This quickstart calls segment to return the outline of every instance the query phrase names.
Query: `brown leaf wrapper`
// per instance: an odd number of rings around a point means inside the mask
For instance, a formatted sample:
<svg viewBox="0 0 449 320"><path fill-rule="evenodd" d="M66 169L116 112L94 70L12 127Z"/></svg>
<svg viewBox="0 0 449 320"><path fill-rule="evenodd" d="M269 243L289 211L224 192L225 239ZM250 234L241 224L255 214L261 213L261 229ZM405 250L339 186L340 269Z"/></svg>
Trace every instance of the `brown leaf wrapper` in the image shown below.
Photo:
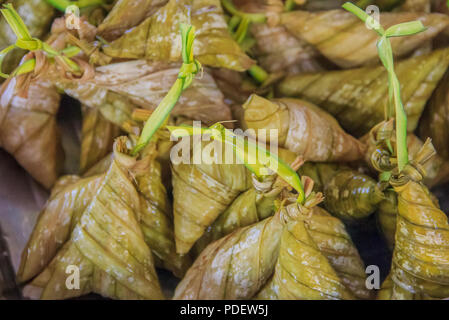
<svg viewBox="0 0 449 320"><path fill-rule="evenodd" d="M363 158L365 146L357 140L343 131L336 120L329 114L314 105L303 100L286 98L280 99L268 100L256 95L252 95L243 106L245 110L243 124L245 129L252 129L256 130L255 134L257 135L260 129L267 129L267 137L258 137L259 139L269 141L269 129L274 129L278 130L278 145L296 153L304 158L304 160L317 161L351 161Z"/></svg>
<svg viewBox="0 0 449 320"><path fill-rule="evenodd" d="M313 300L330 299L354 299L358 298L365 299L370 298L370 292L365 286L365 268L356 248L342 222L319 207L313 208L312 212L302 212L297 204L291 204L283 209L290 218L287 221L282 233L278 258L273 276L258 294L257 299L309 299Z"/></svg>
<svg viewBox="0 0 449 320"><path fill-rule="evenodd" d="M336 173L332 177L324 186L324 194L325 198L324 203L327 210L334 215L346 221L357 221L368 217L375 212L379 204L384 198L383 192L374 179L366 175L353 170L342 170Z"/></svg>
<svg viewBox="0 0 449 320"><path fill-rule="evenodd" d="M170 0L166 5L157 10L154 14L132 30L103 48L104 52L111 57L118 58L139 59L144 58L159 61L179 61L181 57L181 52L179 28L179 22L189 23L196 28L196 36L194 50L194 55L198 61L207 66L220 67L241 71L247 70L254 62L244 53L233 39L228 31L221 6L218 0Z"/></svg>
<svg viewBox="0 0 449 320"><path fill-rule="evenodd" d="M109 42L118 38L131 28L136 26L152 14L167 2L166 0L117 0L114 6L107 16L98 27L98 33Z"/></svg>
<svg viewBox="0 0 449 320"><path fill-rule="evenodd" d="M123 137L116 140L114 147L114 159L106 172L97 178L101 180L92 198L87 202L74 223L68 231L70 236L64 244L58 243L60 247L55 256L44 270L33 281L31 286L42 288L41 299L62 299L80 296L90 292L94 292L110 298L127 299L159 299L163 298L154 266L153 256L145 241L139 222L141 218L139 195L134 186L132 170L141 167L141 163L126 154L129 147L129 140ZM71 289L67 284L67 275L66 271L68 266L74 266L78 268L80 277L80 287L76 290ZM29 254L29 250L25 249L24 255ZM87 179L97 179L93 177Z"/></svg>
<svg viewBox="0 0 449 320"><path fill-rule="evenodd" d="M248 189L250 185L247 169L243 164L225 164L225 158L221 164L213 163L208 165L203 161L198 164L194 164L194 158L201 155L202 150L194 147L189 157L190 163L182 163L172 165L172 176L175 235L177 252L181 254L185 254L189 252L194 243L201 237L206 230L215 220L234 200L240 193ZM180 147L184 142L183 140L176 146ZM208 146L204 142L203 147Z"/></svg>
<svg viewBox="0 0 449 320"><path fill-rule="evenodd" d="M316 72L324 70L325 66L320 60L320 54L309 44L305 41L294 36L282 25L270 26L267 24L255 24L251 26L251 33L256 41L256 45L251 50L262 68L271 73L282 72L286 74L297 74L307 72Z"/></svg>
<svg viewBox="0 0 449 320"><path fill-rule="evenodd" d="M432 143L435 147L439 155L446 160L449 160L449 143L448 145L449 134L447 129L449 125L449 72L446 72L431 97L420 121L419 130L419 136L423 139L429 137L432 139Z"/></svg>
<svg viewBox="0 0 449 320"><path fill-rule="evenodd" d="M238 229L258 222L274 214L275 212L275 201L287 186L285 182L275 174L264 177L261 181L252 175L253 186L249 189L238 196L232 203L214 222L206 231L203 235L195 244L193 250L196 256L197 256L212 242L221 238Z"/></svg>
<svg viewBox="0 0 449 320"><path fill-rule="evenodd" d="M120 135L120 128L107 120L103 116L98 109L84 107L83 110L82 137L81 141L80 172L81 174L85 172L112 151L113 140Z"/></svg>
<svg viewBox="0 0 449 320"><path fill-rule="evenodd" d="M383 66L315 73L297 75L288 77L281 81L277 88L280 95L299 97L316 104L335 116L344 129L358 137L366 133L375 125L384 119L385 108L388 103L387 72ZM396 63L395 70L401 85L401 93L404 106L408 119L408 129L411 133L417 126L420 117L425 105L449 64L449 49L441 49L428 54L415 57ZM352 42L360 44L360 40Z"/></svg>
<svg viewBox="0 0 449 320"><path fill-rule="evenodd" d="M379 63L376 45L379 36L374 32L368 32L364 23L351 13L343 10L318 11L317 12L297 11L282 14L281 23L294 35L309 42L327 58L343 68L350 68ZM449 25L449 17L441 14L432 14L413 12L400 12L390 13L380 13L380 19L382 26L386 29L392 25L415 20L419 20L427 27L426 31L412 36L391 38L391 42L394 55L398 57L404 56L418 48L428 40L432 39L440 32Z"/></svg>
<svg viewBox="0 0 449 320"><path fill-rule="evenodd" d="M51 188L58 176L62 168L64 156L60 140L60 133L55 119L59 108L60 96L54 86L44 79L36 79L31 82L27 91L27 97L21 97L17 95L15 77L3 83L0 104L0 146L13 155L16 159L31 175L35 179L46 188Z"/></svg>
<svg viewBox="0 0 449 320"><path fill-rule="evenodd" d="M154 110L165 96L177 78L179 71L180 63L151 62L143 60L134 60L125 62L116 63L96 68L94 78L85 82L60 80L57 85L71 96L79 100L84 104L90 107L99 109L105 118L118 125L122 125L124 121L129 120L133 109L137 105L145 109ZM231 119L230 108L223 101L223 95L217 87L215 82L208 71L205 71L202 77L197 77L190 87L185 90L171 114L176 117L182 116L196 120L200 120L210 125L216 122Z"/></svg>
<svg viewBox="0 0 449 320"><path fill-rule="evenodd" d="M395 244L391 272L391 278L393 286L389 299L434 298L443 298L449 296L449 252L448 248L449 238L449 226L447 217L434 203L427 188L421 183L411 180L405 183L399 183L393 187L398 196L398 212L396 226ZM381 297L385 297L383 292Z"/></svg>

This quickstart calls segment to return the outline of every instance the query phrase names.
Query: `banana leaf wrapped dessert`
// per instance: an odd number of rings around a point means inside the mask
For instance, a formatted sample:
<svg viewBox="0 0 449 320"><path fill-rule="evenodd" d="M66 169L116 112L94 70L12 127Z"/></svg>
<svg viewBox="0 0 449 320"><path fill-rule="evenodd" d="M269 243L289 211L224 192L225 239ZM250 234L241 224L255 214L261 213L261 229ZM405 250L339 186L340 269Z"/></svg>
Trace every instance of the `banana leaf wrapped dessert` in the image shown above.
<svg viewBox="0 0 449 320"><path fill-rule="evenodd" d="M310 177L314 180L314 191L324 193L324 205L327 211L346 222L359 220L367 217L376 211L380 202L384 199L383 191L383 187L369 176L347 166L347 165L336 163L317 163L307 162L297 171L302 175L306 175Z"/></svg>
<svg viewBox="0 0 449 320"><path fill-rule="evenodd" d="M208 299L252 299L269 279L273 273L279 250L280 240L284 224L279 210L275 215L253 224L236 230L220 239L210 244L202 251L177 287L173 299L187 300ZM304 207L314 207L321 199L320 195L306 193L309 202L305 202Z"/></svg>
<svg viewBox="0 0 449 320"><path fill-rule="evenodd" d="M388 102L387 72L383 66L377 67L366 67L357 69L304 74L287 77L278 85L278 90L281 95L298 97L314 103L335 116L343 128L356 136L361 136L366 133L375 125L383 120L385 107ZM449 63L449 49L441 49L425 55L415 57L399 62L395 65L395 70L401 85L401 92L405 110L408 118L408 128L410 132L415 129L426 102L442 77Z"/></svg>
<svg viewBox="0 0 449 320"><path fill-rule="evenodd" d="M447 242L449 231L448 217L438 207L433 201L430 193L422 182L423 175L422 164L434 154L435 150L428 140L421 150L410 163L406 165L404 169L400 174L394 173L390 181L398 197L398 212L396 226L396 231L391 272L390 294L382 293L381 297L392 299L433 298L443 298L449 295L449 252Z"/></svg>
<svg viewBox="0 0 449 320"><path fill-rule="evenodd" d="M438 155L447 160L449 160L449 148L448 141L449 137L447 128L449 123L449 97L448 92L449 72L446 72L444 76L438 85L429 101L420 121L419 132L420 137L424 139L430 137L437 151Z"/></svg>
<svg viewBox="0 0 449 320"><path fill-rule="evenodd" d="M302 72L310 72L323 70L323 65L318 59L319 53L309 44L305 41L294 36L284 26L279 24L279 15L284 9L284 5L282 1L277 0L263 1L246 0L244 1L233 1L236 7L243 12L248 13L262 13L266 15L266 23L252 23L249 29L248 40L254 44L247 50L258 62L261 67L270 73L279 73L294 74Z"/></svg>
<svg viewBox="0 0 449 320"><path fill-rule="evenodd" d="M178 26L180 22L186 22L190 21L197 31L196 37L195 54L200 63L208 66L228 68L239 71L245 71L254 63L231 37L228 31L221 6L218 0L171 0L132 30L103 48L105 53L110 56L116 58L163 60L164 61L179 61L181 54L181 47L173 44L179 43Z"/></svg>
<svg viewBox="0 0 449 320"><path fill-rule="evenodd" d="M25 282L40 272L51 260L64 243L67 242L74 227L79 221L80 217L90 204L104 180L104 176L114 162L114 153L106 157L86 172L83 178L75 176L65 176L59 179L52 191L50 198L41 213L35 228L23 253L21 265L18 275L19 282ZM156 266L171 270L178 278L182 276L190 264L189 256L182 257L176 254L173 230L173 219L171 206L167 196L166 190L161 181L161 166L155 158L157 154L154 144L144 150L139 166L132 169L134 186L139 198L139 206L136 212L139 224L142 230L145 241L152 251ZM47 249L43 252L38 249L42 247Z"/></svg>
<svg viewBox="0 0 449 320"><path fill-rule="evenodd" d="M390 250L393 250L395 241L396 226L396 222L398 211L398 205L397 194L392 189L388 189L384 191L384 195L385 199L380 202L378 208L376 215L377 223L379 228L383 235ZM436 207L439 207L438 200L431 192L430 196Z"/></svg>
<svg viewBox="0 0 449 320"><path fill-rule="evenodd" d="M350 68L377 63L378 59L376 47L377 34L373 32L366 32L366 25L355 16L348 12L341 10L331 10L318 12L296 11L282 14L281 23L295 36L305 40L312 45L331 61L343 68ZM409 37L399 37L391 39L394 56L401 57L407 55L434 37L449 25L449 17L439 14L432 14L413 12L396 12L394 13L380 13L380 20L385 29L395 24L419 19L427 27L426 31Z"/></svg>
<svg viewBox="0 0 449 320"><path fill-rule="evenodd" d="M69 237L72 229L78 222L80 217L95 196L96 191L100 188L103 178L97 174L86 179L81 179L76 176L63 176L55 183L50 196L38 219L27 245L22 254L21 264L17 276L18 282L23 283L31 279L43 271Z"/></svg>
<svg viewBox="0 0 449 320"><path fill-rule="evenodd" d="M17 84L19 78L12 78L3 83L1 90L0 111L0 146L13 155L22 167L29 172L32 177L46 188L51 188L61 171L64 157L63 151L60 139L60 134L56 119L56 115L59 109L60 95L52 84L46 79L34 79L25 90L27 97L21 96L17 93L21 90Z"/></svg>
<svg viewBox="0 0 449 320"><path fill-rule="evenodd" d="M324 191L325 199L324 203L327 210L341 219L353 221L365 218L375 212L379 204L384 198L382 188L377 184L375 180L368 176L353 170L342 170L334 174L331 179L325 184Z"/></svg>
<svg viewBox="0 0 449 320"><path fill-rule="evenodd" d="M203 251L208 244L223 237L232 232L238 229L261 221L275 213L275 201L279 196L288 186L279 176L273 175L266 176L262 179L258 179L253 174L252 179L252 187L238 196L232 203L214 222L206 231L203 235L195 244L194 251L197 257ZM288 161L283 160L290 165L294 170L302 165L302 160L296 157L293 153ZM284 150L283 154L288 153L288 150Z"/></svg>
<svg viewBox="0 0 449 320"><path fill-rule="evenodd" d="M132 172L142 164L135 158L128 155L129 141L125 136L116 140L114 147L114 158L108 170L103 175L97 176L101 180L93 196L78 213L75 219L67 219L62 222L70 221L64 233L69 235L65 243L56 243L59 247L47 267L32 281L31 285L42 289L41 299L60 299L80 296L93 291L106 297L124 299L159 299L163 298L154 266L154 260L151 251L145 242L144 235L139 224L140 199L132 180ZM80 274L80 287L75 290L70 289L66 284L67 275L66 270L69 265L77 266ZM25 259L31 252L25 249L24 253ZM35 247L40 251L43 247Z"/></svg>
<svg viewBox="0 0 449 320"><path fill-rule="evenodd" d="M239 229L209 245L200 255L176 289L174 299L235 299L264 298L277 274L279 266L275 266L283 257L288 250L285 246L285 236L291 232L289 226L293 220L308 226L312 235L329 265L330 261L337 275L333 279L340 277L341 285L350 297L368 297L369 293L364 287L364 268L359 256L349 237L344 229L344 225L323 210L313 208L321 199L320 195L306 192L307 199L304 205L295 203L281 209L273 216L249 226ZM304 213L308 217L301 217ZM335 239L330 239L335 234Z"/></svg>
<svg viewBox="0 0 449 320"><path fill-rule="evenodd" d="M92 108L100 108L104 116L115 124L122 125L125 120L129 120L133 109L136 105L153 111L169 90L171 85L176 79L180 65L176 63L154 62L142 60L133 60L97 67L93 78L84 82L64 80L57 81L57 85L69 95L79 100L84 104ZM223 96L209 72L205 71L202 78L195 81L183 94L172 112L171 116L183 116L191 119L203 121L207 124L231 119L231 112L229 106L224 103Z"/></svg>
<svg viewBox="0 0 449 320"><path fill-rule="evenodd" d="M226 164L223 157L221 162L208 164L203 161L195 164L194 159L201 156L202 148L193 148L189 158L191 159L189 163L180 162L172 165L172 173L174 221L176 245L176 251L180 254L186 254L198 239L203 235L206 230L215 220L234 200L240 193L245 191L250 188L250 182L249 173L243 164ZM185 140L178 143L183 144ZM208 145L203 143L203 147Z"/></svg>
<svg viewBox="0 0 449 320"><path fill-rule="evenodd" d="M273 273L276 259L278 254L280 238L283 227L279 213L255 224L239 229L207 246L196 260L176 289L173 299L187 300L206 299L249 299L254 297Z"/></svg>
<svg viewBox="0 0 449 320"><path fill-rule="evenodd" d="M167 2L166 0L117 0L114 6L107 16L98 27L98 32L105 40L110 41L114 40L123 35L129 29L139 24Z"/></svg>
<svg viewBox="0 0 449 320"><path fill-rule="evenodd" d="M303 100L287 98L269 100L253 94L243 105L244 111L242 124L245 129L251 129L255 130L252 134L259 135L257 138L265 141L270 142L270 138L269 131L266 137L260 136L258 129L264 129L268 130L273 129L278 130L278 145L302 156L304 160L317 161L352 161L357 160L363 157L365 147L362 143L343 131L336 120L329 114L314 105Z"/></svg>
<svg viewBox="0 0 449 320"><path fill-rule="evenodd" d="M281 237L279 252L273 276L256 296L259 299L320 299L366 299L372 295L365 285L365 268L356 248L345 228L344 224L321 208L316 207L309 211L305 210L296 204L290 204L281 211L284 215L285 223Z"/></svg>
<svg viewBox="0 0 449 320"><path fill-rule="evenodd" d="M48 30L51 22L55 14L55 10L44 0L14 0L13 4L17 11L23 18L23 20L29 31L33 37L42 38ZM5 19L0 19L0 50L4 49L16 41L16 36L9 26ZM3 72L10 73L19 63L25 51L16 49L8 54L3 61ZM7 1L0 1L3 3Z"/></svg>
<svg viewBox="0 0 449 320"><path fill-rule="evenodd" d="M267 24L255 24L251 26L251 33L256 42L255 46L250 51L258 61L261 67L271 73L284 72L287 74L295 74L307 72L316 72L324 70L324 63L320 61L320 56L316 49L305 41L294 36L282 25L271 26Z"/></svg>
<svg viewBox="0 0 449 320"><path fill-rule="evenodd" d="M379 300L392 300L393 298L396 300L433 300L435 299L425 294L419 293L413 293L395 284L392 279L390 274L384 281L378 293L377 298Z"/></svg>
<svg viewBox="0 0 449 320"><path fill-rule="evenodd" d="M112 151L111 149L114 139L120 135L120 128L107 120L103 116L98 109L94 108L84 107L83 110L82 138L81 143L80 168L80 172L83 173L94 165Z"/></svg>

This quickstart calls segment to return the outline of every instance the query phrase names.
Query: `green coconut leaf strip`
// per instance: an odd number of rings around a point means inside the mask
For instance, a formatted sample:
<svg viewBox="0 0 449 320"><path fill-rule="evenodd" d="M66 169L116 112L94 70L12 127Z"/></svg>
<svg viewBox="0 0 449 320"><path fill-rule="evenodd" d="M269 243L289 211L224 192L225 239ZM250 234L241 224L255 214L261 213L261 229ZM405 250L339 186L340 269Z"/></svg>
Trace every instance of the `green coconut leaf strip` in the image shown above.
<svg viewBox="0 0 449 320"><path fill-rule="evenodd" d="M183 63L178 74L178 78L177 79L167 94L152 113L145 125L137 143L131 154L135 155L147 145L150 141L155 132L159 129L169 116L170 113L178 101L183 91L189 87L195 76L201 68L200 63L193 58L193 46L195 35L195 27L185 24L181 24L180 28L182 39L182 57Z"/></svg>
<svg viewBox="0 0 449 320"><path fill-rule="evenodd" d="M231 146L234 153L239 160L252 172L259 178L263 177L271 172L275 172L299 193L297 202L304 203L305 199L304 189L300 178L297 173L292 168L276 155L272 153L260 145L241 136L235 134L231 131L227 129L220 123L216 123L209 128L197 128L186 126L166 126L173 136L180 138L200 133L209 136L213 139ZM265 159L265 163L261 163L261 159Z"/></svg>

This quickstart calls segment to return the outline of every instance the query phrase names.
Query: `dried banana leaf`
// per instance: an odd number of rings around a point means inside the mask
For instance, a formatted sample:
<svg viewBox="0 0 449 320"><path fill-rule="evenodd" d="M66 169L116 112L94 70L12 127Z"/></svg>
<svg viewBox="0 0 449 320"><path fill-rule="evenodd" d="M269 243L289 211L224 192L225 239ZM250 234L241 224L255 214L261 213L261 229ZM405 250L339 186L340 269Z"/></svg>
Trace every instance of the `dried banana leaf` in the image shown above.
<svg viewBox="0 0 449 320"><path fill-rule="evenodd" d="M16 77L4 82L1 90L0 111L0 146L13 155L16 159L31 175L35 179L46 188L50 188L56 180L62 168L64 156L60 140L60 135L56 120L56 115L59 108L60 96L55 87L45 79L33 80L30 85L27 98L18 96L16 90Z"/></svg>
<svg viewBox="0 0 449 320"><path fill-rule="evenodd" d="M391 273L391 278L395 286L400 287L403 293L393 290L390 299L398 299L409 298L404 293L417 296L427 296L435 298L443 298L449 296L449 225L447 216L435 205L427 188L422 183L411 180L405 182L398 180L393 186L395 191L398 195L398 210L395 240Z"/></svg>
<svg viewBox="0 0 449 320"><path fill-rule="evenodd" d="M281 22L293 35L310 43L327 58L342 68L350 68L379 63L376 45L378 35L374 32L367 32L365 24L350 12L339 10L330 11L318 12L296 11L282 14ZM449 25L449 17L441 14L433 14L409 12L397 12L393 13L380 13L380 19L382 26L386 29L395 24L416 20L420 20L427 28L425 32L406 37L391 38L391 43L394 55L400 57L407 55L434 37Z"/></svg>
<svg viewBox="0 0 449 320"><path fill-rule="evenodd" d="M376 215L377 224L390 250L393 250L395 241L396 225L396 220L398 209L398 202L396 193L392 190L386 190L384 193L385 199L380 202L378 208Z"/></svg>
<svg viewBox="0 0 449 320"><path fill-rule="evenodd" d="M375 125L383 120L385 107L388 102L387 72L383 66L339 71L305 74L287 77L278 85L278 90L281 95L300 97L318 105L336 117L340 124L349 132L357 136L361 136L366 133ZM401 92L405 110L408 118L408 128L410 132L415 129L426 102L430 96L449 65L449 49L435 51L429 54L415 57L399 62L395 65L395 70L401 85Z"/></svg>
<svg viewBox="0 0 449 320"><path fill-rule="evenodd" d="M191 264L191 259L189 255L180 255L176 253L172 208L167 196L167 192L162 180L161 166L159 162L152 158L146 171L135 176L136 182L136 187L139 194L141 209L140 213L141 217L140 221L145 240L153 252L156 266L170 270L177 277L182 278L186 270ZM110 154L88 171L85 175L93 175L104 172L110 165L113 159Z"/></svg>
<svg viewBox="0 0 449 320"><path fill-rule="evenodd" d="M364 174L343 164L335 163L317 163L307 162L297 171L301 176L306 175L314 180L314 192L322 192L324 195L324 203L325 207L330 213L347 222L365 218L372 214L378 207L378 205L384 198L382 188L371 177Z"/></svg>
<svg viewBox="0 0 449 320"><path fill-rule="evenodd" d="M283 227L279 214L252 225L239 229L228 235L210 244L196 260L192 267L187 271L186 275L176 288L174 299L194 300L201 299L250 299L257 293L273 273L279 250L279 245Z"/></svg>
<svg viewBox="0 0 449 320"><path fill-rule="evenodd" d="M80 168L81 173L85 172L112 151L113 140L120 135L120 128L107 120L103 116L98 109L94 108L84 107L83 110L82 138L81 143Z"/></svg>
<svg viewBox="0 0 449 320"><path fill-rule="evenodd" d="M319 207L313 208L312 212L302 212L296 204L291 204L283 209L288 217L286 224L282 233L279 253L274 273L271 279L257 295L258 299L351 299L359 298L366 299L372 296L365 286L365 268L356 248L342 222Z"/></svg>
<svg viewBox="0 0 449 320"><path fill-rule="evenodd" d="M206 230L216 219L234 200L240 193L250 188L250 181L248 172L246 168L243 164L226 164L223 157L221 164L214 163L208 164L202 162L199 164L194 164L193 159L201 155L202 150L193 148L190 157L190 163L182 163L172 165L172 173L174 221L176 245L176 251L180 254L186 254L198 239L203 235Z"/></svg>
<svg viewBox="0 0 449 320"><path fill-rule="evenodd" d="M343 131L337 122L331 115L312 104L302 100L285 98L281 99L269 100L253 94L242 107L245 109L243 126L248 129L254 129L257 136L259 129L273 129L278 130L278 142L279 146L284 147L302 156L304 160L317 161L351 161L359 159L363 156L365 147L357 140ZM266 137L259 136L258 139L269 141L269 132Z"/></svg>
<svg viewBox="0 0 449 320"><path fill-rule="evenodd" d="M172 206L168 198L166 189L162 183L162 176L161 167L158 161L154 158L155 154L150 153L147 157L148 164L145 169L135 175L137 185L137 189L140 198L141 216L140 223L144 235L145 241L151 249L156 259L156 265L172 271L175 276L182 278L191 264L191 258L187 255L182 256L176 253L176 249L174 232Z"/></svg>
<svg viewBox="0 0 449 320"><path fill-rule="evenodd" d="M383 192L374 179L366 175L353 170L348 169L337 172L324 186L324 194L325 198L324 203L327 210L334 215L345 220L354 221L366 218L377 210L378 205L384 198Z"/></svg>
<svg viewBox="0 0 449 320"><path fill-rule="evenodd" d="M376 216L378 226L383 235L390 250L393 250L395 242L395 237L397 220L398 208L398 198L396 193L392 189L388 189L384 191L385 199L380 202ZM430 196L435 206L439 208L438 199L430 192Z"/></svg>
<svg viewBox="0 0 449 320"><path fill-rule="evenodd" d="M167 192L162 182L160 163L154 158L158 153L153 145L144 150L146 154L140 162L140 170L133 170L134 183L140 199L139 221L144 235L145 241L152 250L156 266L170 270L176 277L182 277L187 269L191 264L190 256L179 256L176 252L173 228L173 217L171 205L167 197ZM61 230L62 222L58 221L59 217L71 226L75 225L77 216L85 210L85 206L97 191L102 175L110 168L115 156L111 153L105 157L87 171L79 182L69 186L60 192L57 188L64 181L69 178L74 179L75 175L61 178L53 188L51 197L41 214L43 222L35 227L34 235L29 241L28 248L39 246L45 240L39 240L41 236L52 237L45 246L59 248L52 242L57 235L59 246L66 241L71 229ZM21 264L28 269L38 269L32 264L33 260L39 260L44 267L54 255L55 250L49 250L47 258L38 257L39 251L28 249L28 261L24 258ZM57 226L51 233L45 232L46 221L54 221ZM27 273L36 274L35 270ZM32 276L25 276L26 280ZM62 237L60 232L64 232Z"/></svg>
<svg viewBox="0 0 449 320"><path fill-rule="evenodd" d="M449 132L448 128L449 124L449 72L446 72L438 85L429 101L420 121L419 130L419 136L423 139L430 137L439 155L446 160L449 160Z"/></svg>
<svg viewBox="0 0 449 320"><path fill-rule="evenodd" d="M208 66L228 68L239 71L245 71L253 64L252 60L244 53L233 39L228 31L221 6L218 0L170 0L166 5L158 10L150 17L126 34L104 47L104 52L111 57L118 58L140 59L144 58L159 61L179 61L181 56L181 47L173 44L180 43L179 26L180 22L191 23L196 29L196 34L194 52L195 57L203 64Z"/></svg>
<svg viewBox="0 0 449 320"><path fill-rule="evenodd" d="M239 72L233 70L221 68L217 69L213 68L215 69L211 69L211 73L219 89L223 94L225 98L225 102L229 105L235 105L241 108L241 106L256 89L255 85L251 83L245 79L243 74ZM239 119L234 116L233 119Z"/></svg>
<svg viewBox="0 0 449 320"><path fill-rule="evenodd" d="M116 63L96 68L95 78L84 82L61 80L57 81L59 87L69 95L79 100L84 104L93 108L99 108L104 117L117 125L122 125L125 120L129 120L133 109L137 105L150 110L154 110L167 93L177 78L180 64L176 63L150 62L143 60L135 60L124 62ZM174 116L182 116L196 120L200 120L209 125L219 121L231 120L230 108L223 101L223 96L209 72L205 71L202 78L197 78L183 94L171 113Z"/></svg>
<svg viewBox="0 0 449 320"><path fill-rule="evenodd" d="M139 224L140 216L140 202L139 195L134 186L132 171L140 167L141 163L127 154L129 142L125 137L117 139L114 148L114 159L107 172L100 176L102 180L93 197L79 216L68 241L59 249L56 255L44 271L33 280L32 286L43 288L41 299L59 299L75 297L94 292L110 298L129 299L159 299L163 298L157 277L151 252L144 240L144 236ZM80 288L76 290L70 289L66 284L67 275L66 270L71 265L78 267L80 274Z"/></svg>
<svg viewBox="0 0 449 320"><path fill-rule="evenodd" d="M55 11L52 6L48 4L46 0L14 0L12 3L15 9L22 18L32 37L42 38L48 30L53 18L55 14ZM5 19L0 19L0 50L2 50L10 45L15 43L17 38ZM2 71L8 73L12 72L19 63L25 51L16 49L5 57L2 66ZM7 2L5 1L1 1L0 4Z"/></svg>
<svg viewBox="0 0 449 320"><path fill-rule="evenodd" d="M404 2L398 9L402 11L421 12L430 12L431 10L431 1L429 0L405 0Z"/></svg>
<svg viewBox="0 0 449 320"><path fill-rule="evenodd" d="M294 74L304 72L323 71L322 65L316 59L318 55L317 51L305 41L297 38L288 32L285 27L279 24L279 14L284 11L284 5L283 1L277 0L242 0L233 2L238 9L244 12L251 13L264 13L267 17L267 23L255 23L250 26L250 34L256 43L248 51L257 61L262 68L271 73L279 73Z"/></svg>
<svg viewBox="0 0 449 320"><path fill-rule="evenodd" d="M41 272L48 264L69 238L74 226L78 223L81 216L91 202L104 179L102 176L96 175L85 179L81 179L75 176L64 176L57 181L47 202L40 215L28 242L22 253L21 264L17 276L18 281L22 283L28 281Z"/></svg>
<svg viewBox="0 0 449 320"><path fill-rule="evenodd" d="M98 28L98 34L108 41L114 40L123 35L129 29L138 25L162 6L166 4L167 0L118 0L114 5L113 9L109 13Z"/></svg>
<svg viewBox="0 0 449 320"><path fill-rule="evenodd" d="M251 49L251 52L257 60L262 68L271 73L282 72L289 74L295 74L307 72L316 72L324 70L324 65L319 59L319 53L309 44L305 41L294 36L282 25L271 26L267 24L254 24L251 28L251 33L256 41L255 47Z"/></svg>
<svg viewBox="0 0 449 320"><path fill-rule="evenodd" d="M394 300L392 299L399 300L441 300L432 297L426 294L420 293L413 293L399 286L393 282L389 274L382 284L381 288L378 292L377 299L380 300Z"/></svg>
<svg viewBox="0 0 449 320"><path fill-rule="evenodd" d="M215 221L206 231L200 239L195 243L194 250L195 255L198 256L210 243L223 237L236 230L258 222L274 214L275 210L275 201L284 188L284 186L280 179L275 180L274 176L271 176L261 183L253 178L253 185L255 186L240 194L232 203Z"/></svg>

